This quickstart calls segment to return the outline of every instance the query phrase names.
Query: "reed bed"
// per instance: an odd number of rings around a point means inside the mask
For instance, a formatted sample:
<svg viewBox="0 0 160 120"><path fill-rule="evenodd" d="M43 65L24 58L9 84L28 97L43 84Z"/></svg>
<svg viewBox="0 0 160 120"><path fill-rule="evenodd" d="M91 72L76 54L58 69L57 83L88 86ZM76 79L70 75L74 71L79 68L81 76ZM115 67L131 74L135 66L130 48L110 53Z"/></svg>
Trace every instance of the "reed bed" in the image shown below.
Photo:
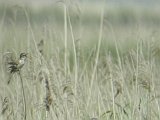
<svg viewBox="0 0 160 120"><path fill-rule="evenodd" d="M10 120L14 119L19 120L25 119L25 114L27 120L103 120L141 120L145 119L150 120L156 120L160 119L159 93L160 63L159 65L160 55L160 44L158 40L160 38L158 29L159 23L155 20L159 19L156 12L151 17L149 12L147 16L152 23L150 25L146 19L143 23L144 18L141 16L144 11L139 9L135 11L129 8L121 9L118 7L114 10L101 4L97 6L92 4L88 7L77 2L57 2L50 6L36 9L28 5L16 4L4 4L0 9L2 9L0 27L0 43L1 66L0 103L0 112L1 110L0 120ZM12 81L8 86L7 82L9 75L6 65L8 58L13 58L18 59L20 52L29 52L29 57L25 65L21 71L21 75L22 79L20 79L18 74L13 75ZM23 89L25 92L25 99L26 107L24 106L22 93L21 80L23 81ZM123 17L117 16L120 11ZM94 12L92 6L96 7ZM132 16L128 16L129 12L131 13ZM111 13L115 13L113 17ZM152 19L155 14L155 19ZM117 17L114 22L114 17ZM154 12L156 9L152 9ZM132 21L130 20L135 17Z"/></svg>

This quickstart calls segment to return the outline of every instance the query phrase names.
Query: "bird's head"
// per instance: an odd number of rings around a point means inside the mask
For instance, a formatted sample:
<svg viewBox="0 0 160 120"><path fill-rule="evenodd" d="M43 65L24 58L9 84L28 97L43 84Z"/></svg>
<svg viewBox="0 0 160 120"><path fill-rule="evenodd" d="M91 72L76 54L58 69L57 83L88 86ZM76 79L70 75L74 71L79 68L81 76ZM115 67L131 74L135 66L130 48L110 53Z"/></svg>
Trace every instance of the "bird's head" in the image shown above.
<svg viewBox="0 0 160 120"><path fill-rule="evenodd" d="M20 56L20 58L27 58L28 57L28 53L21 53Z"/></svg>

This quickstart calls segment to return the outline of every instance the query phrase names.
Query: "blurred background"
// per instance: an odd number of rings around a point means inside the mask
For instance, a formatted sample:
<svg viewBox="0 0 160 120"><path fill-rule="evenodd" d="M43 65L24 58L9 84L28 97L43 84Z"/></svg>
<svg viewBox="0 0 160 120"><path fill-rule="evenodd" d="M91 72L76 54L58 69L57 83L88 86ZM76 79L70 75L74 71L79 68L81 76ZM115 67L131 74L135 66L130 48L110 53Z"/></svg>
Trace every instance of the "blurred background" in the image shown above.
<svg viewBox="0 0 160 120"><path fill-rule="evenodd" d="M81 43L90 48L92 48L95 42L98 38L99 33L100 19L102 8L104 9L104 18L102 43L102 49L108 49L114 54L115 52L112 44L113 35L117 39L121 47L120 49L123 54L131 48L136 44L137 37L143 40L149 39L154 36L155 41L159 39L158 32L159 34L160 18L160 0L97 0L66 0L67 4L67 8L70 16L71 22L73 28L74 36L75 40L81 40ZM13 46L13 40L18 41L33 41L30 39L33 39L28 30L29 28L29 23L33 31L33 33L37 42L41 40L47 41L47 40L59 42L59 46L62 46L64 36L64 5L63 1L57 0L13 0L0 0L0 7L1 29L1 34L0 39L5 41L4 43L8 41L8 46L3 47L1 50L3 51L7 49L9 50L12 48L16 50L23 48L29 52L29 42L25 44L21 43L20 47ZM68 43L70 43L71 35L68 24ZM114 34L112 34L111 30L113 28Z"/></svg>
<svg viewBox="0 0 160 120"><path fill-rule="evenodd" d="M48 103L44 99L46 94L45 89L44 80L50 79L53 90L54 97L51 113L47 115L55 120L89 120L91 118L102 118L98 120L115 120L120 119L129 120L140 120L144 119L149 120L160 120L160 97L159 93L160 63L159 65L160 57L160 0L66 0L66 5L64 0L0 0L0 52L1 74L0 95L1 99L0 104L7 96L12 103L13 112L8 115L13 114L12 118L19 120L23 118L23 110L21 90L21 86L18 74L13 76L13 83L6 85L7 81L6 68L7 64L6 60L10 60L13 55L16 61L19 57L20 53L30 53L26 64L22 70L22 74L25 85L27 108L27 116L28 120L45 119L45 113L43 102ZM103 19L100 18L103 14ZM48 78L45 78L45 73ZM0 105L0 112L2 108Z"/></svg>

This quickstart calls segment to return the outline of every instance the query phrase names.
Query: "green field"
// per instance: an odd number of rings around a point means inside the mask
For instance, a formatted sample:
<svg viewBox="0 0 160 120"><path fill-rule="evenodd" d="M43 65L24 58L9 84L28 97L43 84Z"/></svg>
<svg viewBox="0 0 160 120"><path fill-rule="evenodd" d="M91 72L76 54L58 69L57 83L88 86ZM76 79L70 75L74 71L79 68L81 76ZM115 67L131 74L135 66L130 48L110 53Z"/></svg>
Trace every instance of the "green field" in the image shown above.
<svg viewBox="0 0 160 120"><path fill-rule="evenodd" d="M159 93L160 87L159 81L160 75L160 40L160 30L160 5L154 5L146 6L136 4L132 5L119 5L111 3L72 2L65 3L61 2L36 6L32 4L16 3L0 3L0 40L1 70L0 77L1 81L0 88L0 120L21 120L27 118L27 120L91 120L91 118L98 118L97 120L160 120L160 97ZM21 52L29 53L29 57L25 65L21 70L25 94L25 101L24 99L21 81L18 72L13 75L11 83L8 85L9 74L7 62L12 59L17 60Z"/></svg>

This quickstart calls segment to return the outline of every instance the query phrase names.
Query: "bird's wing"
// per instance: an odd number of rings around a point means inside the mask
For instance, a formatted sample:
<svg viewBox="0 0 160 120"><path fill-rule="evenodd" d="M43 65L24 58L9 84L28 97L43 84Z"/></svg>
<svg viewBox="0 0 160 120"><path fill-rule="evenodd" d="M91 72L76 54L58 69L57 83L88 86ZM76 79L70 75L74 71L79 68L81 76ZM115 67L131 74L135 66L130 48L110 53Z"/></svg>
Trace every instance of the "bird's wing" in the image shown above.
<svg viewBox="0 0 160 120"><path fill-rule="evenodd" d="M18 65L18 61L12 61L7 63L10 65Z"/></svg>

